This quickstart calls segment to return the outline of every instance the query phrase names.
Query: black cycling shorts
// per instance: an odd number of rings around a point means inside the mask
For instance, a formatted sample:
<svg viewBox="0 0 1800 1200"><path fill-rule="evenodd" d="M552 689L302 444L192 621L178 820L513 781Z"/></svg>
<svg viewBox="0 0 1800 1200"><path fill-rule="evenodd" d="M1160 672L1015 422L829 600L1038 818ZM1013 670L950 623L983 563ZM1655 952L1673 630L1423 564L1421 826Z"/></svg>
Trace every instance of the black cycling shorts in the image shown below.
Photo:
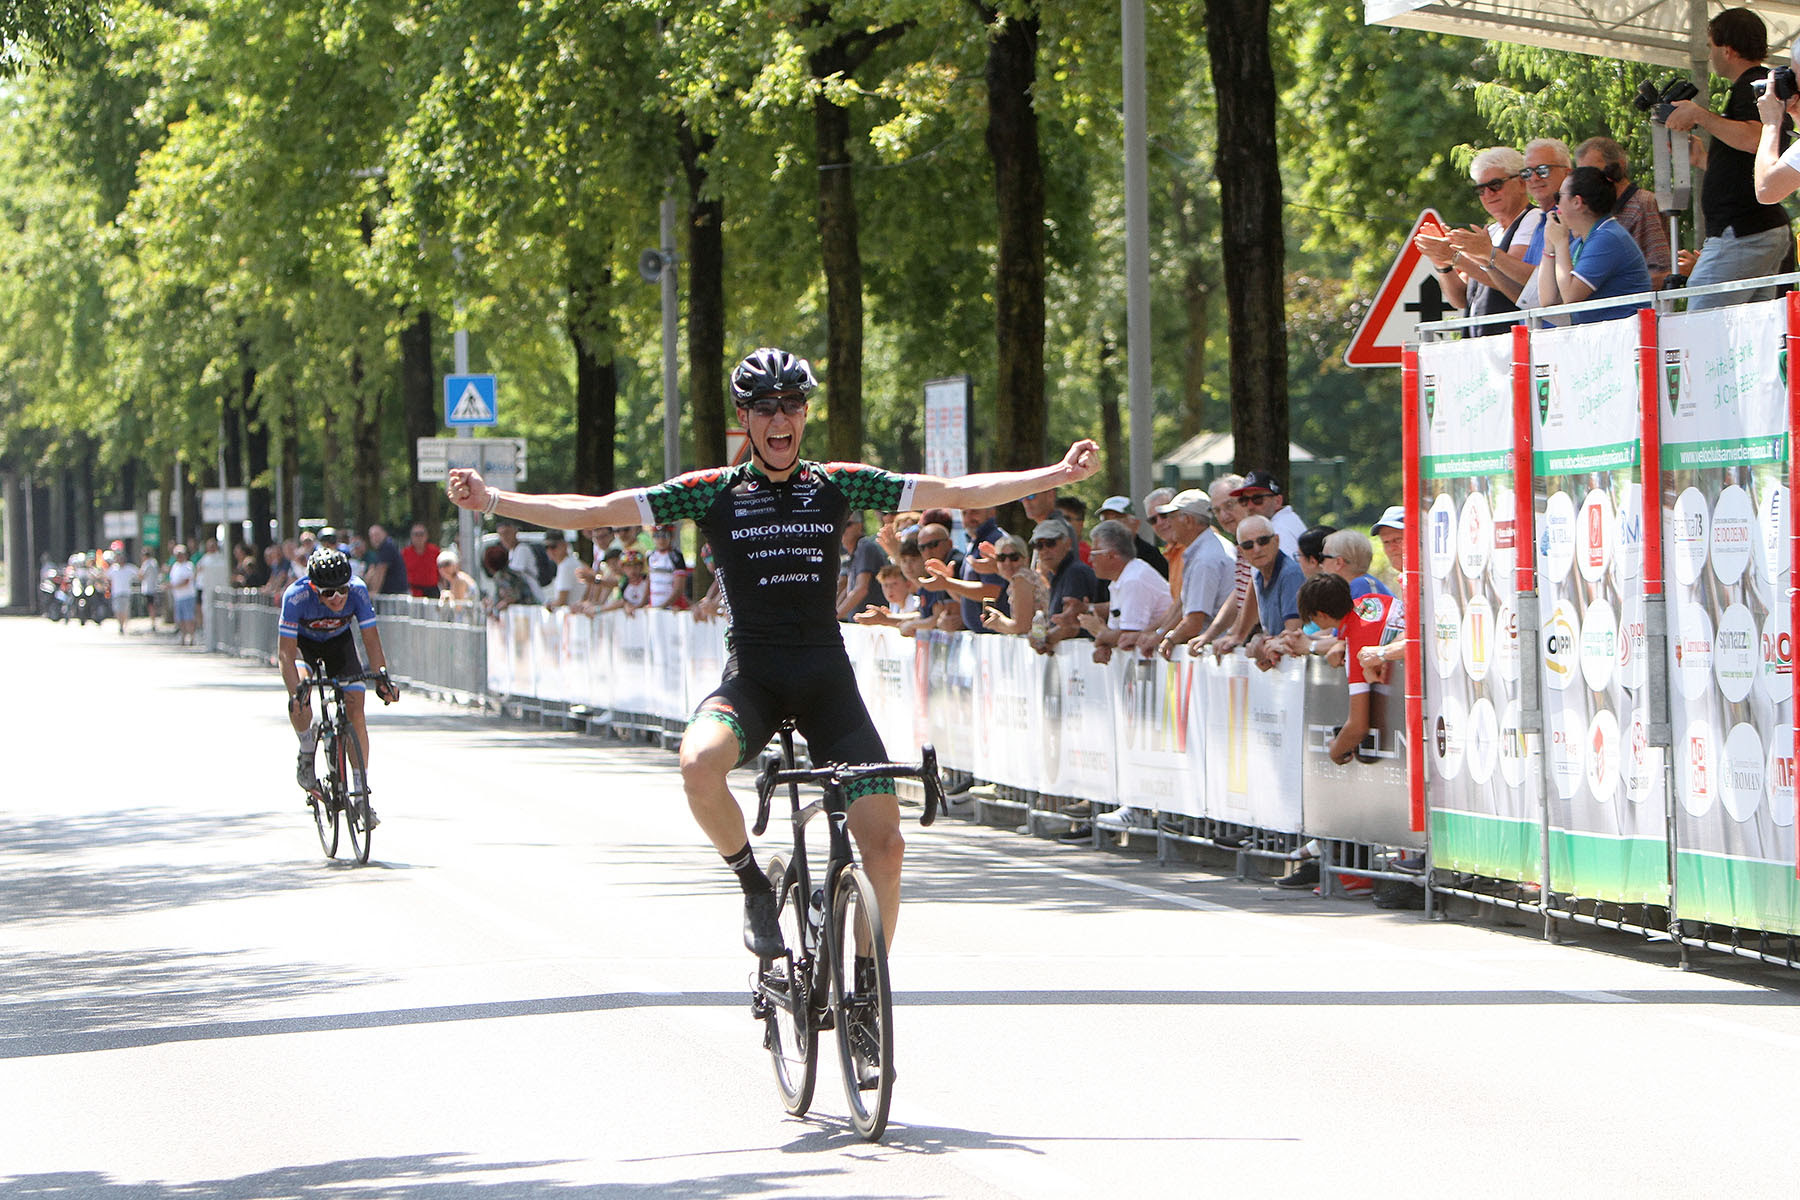
<svg viewBox="0 0 1800 1200"><path fill-rule="evenodd" d="M303 659L315 673L334 678L341 678L362 673L362 665L356 648L354 636L348 628L342 632L321 642L306 638L296 638ZM360 681L344 685L345 692L365 691L365 685Z"/></svg>
<svg viewBox="0 0 1800 1200"><path fill-rule="evenodd" d="M727 660L720 686L698 705L693 720L714 719L732 727L740 744L739 767L757 757L784 719L792 717L814 764L862 764L888 761L886 750L860 695L847 653L841 645L834 647L791 647L761 646L733 647ZM893 783L884 777L864 780L846 789L853 795L893 791Z"/></svg>

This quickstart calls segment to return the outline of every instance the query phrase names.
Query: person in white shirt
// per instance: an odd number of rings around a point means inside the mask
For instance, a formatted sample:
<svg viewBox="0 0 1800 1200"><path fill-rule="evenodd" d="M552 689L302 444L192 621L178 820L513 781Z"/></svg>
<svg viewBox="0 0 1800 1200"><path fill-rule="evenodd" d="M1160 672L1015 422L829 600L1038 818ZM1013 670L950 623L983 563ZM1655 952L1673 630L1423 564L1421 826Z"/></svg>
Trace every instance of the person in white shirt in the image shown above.
<svg viewBox="0 0 1800 1200"><path fill-rule="evenodd" d="M193 645L195 641L196 609L196 591L195 570L189 559L186 547L178 544L174 550L168 574L168 588L173 608L174 619L179 631L179 645Z"/></svg>
<svg viewBox="0 0 1800 1200"><path fill-rule="evenodd" d="M496 533L499 541L507 550L509 567L523 579L531 590L533 599L541 604L547 599L544 588L539 582L538 565L536 557L531 547L519 539L518 525L509 521L499 521L496 526Z"/></svg>
<svg viewBox="0 0 1800 1200"><path fill-rule="evenodd" d="M105 570L113 611L118 620L120 636L124 636L131 611L133 592L139 582L140 574L137 567L130 562L123 552L107 551L106 558L109 564Z"/></svg>
<svg viewBox="0 0 1800 1200"><path fill-rule="evenodd" d="M154 630L157 622L157 603L162 584L160 565L153 553L146 548L139 567L140 589L145 601L147 615Z"/></svg>
<svg viewBox="0 0 1800 1200"><path fill-rule="evenodd" d="M1253 470L1246 476L1243 484L1231 493L1244 507L1247 516L1263 516L1270 521L1279 540L1281 550L1291 558L1298 558L1298 537L1306 528L1306 523L1286 501L1280 484L1269 471Z"/></svg>
<svg viewBox="0 0 1800 1200"><path fill-rule="evenodd" d="M653 547L646 559L650 588L650 606L660 608L682 607L685 601L688 568L683 555L674 543L674 527L670 525L657 525L653 535Z"/></svg>
<svg viewBox="0 0 1800 1200"><path fill-rule="evenodd" d="M550 584L544 591L544 604L547 609L554 610L573 606L585 596L585 585L579 578L577 573L581 565L579 561L570 551L563 533L558 530L549 530L545 536L545 548L556 568L556 573Z"/></svg>
<svg viewBox="0 0 1800 1200"><path fill-rule="evenodd" d="M1109 619L1104 624L1094 612L1082 613L1078 622L1096 639L1095 661L1106 662L1113 648L1133 649L1145 635L1157 630L1174 601L1166 580L1137 555L1136 538L1129 526L1118 520L1105 520L1096 525L1089 536L1094 573L1110 584Z"/></svg>
<svg viewBox="0 0 1800 1200"><path fill-rule="evenodd" d="M232 568L229 555L222 549L217 538L208 538L204 545L204 551L196 564L196 616L202 623L205 618L205 603L216 591L230 587Z"/></svg>

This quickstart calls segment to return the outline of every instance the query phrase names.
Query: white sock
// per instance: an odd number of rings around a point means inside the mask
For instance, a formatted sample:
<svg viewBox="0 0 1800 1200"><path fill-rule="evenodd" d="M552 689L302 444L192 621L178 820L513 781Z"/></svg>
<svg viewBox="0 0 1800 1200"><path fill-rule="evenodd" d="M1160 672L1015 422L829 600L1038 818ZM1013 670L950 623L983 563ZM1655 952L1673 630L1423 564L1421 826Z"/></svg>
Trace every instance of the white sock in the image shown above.
<svg viewBox="0 0 1800 1200"><path fill-rule="evenodd" d="M310 726L298 735L300 748L303 753L311 754L315 751L317 739L317 728Z"/></svg>

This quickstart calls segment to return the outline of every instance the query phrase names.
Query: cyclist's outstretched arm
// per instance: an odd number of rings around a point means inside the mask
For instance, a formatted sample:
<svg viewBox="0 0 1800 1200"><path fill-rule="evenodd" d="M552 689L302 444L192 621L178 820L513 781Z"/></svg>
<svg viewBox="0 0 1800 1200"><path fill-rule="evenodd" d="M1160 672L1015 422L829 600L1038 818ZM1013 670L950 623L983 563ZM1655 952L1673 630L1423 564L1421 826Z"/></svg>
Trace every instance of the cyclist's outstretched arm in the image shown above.
<svg viewBox="0 0 1800 1200"><path fill-rule="evenodd" d="M490 488L475 469L456 468L450 471L446 487L449 498L460 508L481 512L491 512L501 517L556 529L591 529L599 526L636 524L639 520L639 509L632 490L617 491L601 497L573 494L533 495Z"/></svg>
<svg viewBox="0 0 1800 1200"><path fill-rule="evenodd" d="M920 508L943 507L957 508L992 507L1036 492L1077 482L1094 474L1099 468L1099 447L1090 438L1074 442L1061 462L1029 470L972 474L949 479L931 476L918 477L914 494L915 503Z"/></svg>

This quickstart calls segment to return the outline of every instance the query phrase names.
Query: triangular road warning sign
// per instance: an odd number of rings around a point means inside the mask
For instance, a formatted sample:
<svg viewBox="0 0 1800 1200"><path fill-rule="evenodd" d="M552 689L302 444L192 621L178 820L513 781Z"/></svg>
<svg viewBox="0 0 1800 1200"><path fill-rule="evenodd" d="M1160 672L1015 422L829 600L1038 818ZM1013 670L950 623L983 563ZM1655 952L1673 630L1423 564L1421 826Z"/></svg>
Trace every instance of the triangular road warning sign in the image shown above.
<svg viewBox="0 0 1800 1200"><path fill-rule="evenodd" d="M490 422L494 421L494 413L474 382L469 382L451 411L451 423L467 423Z"/></svg>
<svg viewBox="0 0 1800 1200"><path fill-rule="evenodd" d="M1403 347L1412 338L1418 324L1459 315L1443 298L1440 276L1419 247L1416 240L1421 230L1440 237L1448 231L1434 209L1426 208L1420 214L1345 353L1345 363L1353 367L1400 366Z"/></svg>

